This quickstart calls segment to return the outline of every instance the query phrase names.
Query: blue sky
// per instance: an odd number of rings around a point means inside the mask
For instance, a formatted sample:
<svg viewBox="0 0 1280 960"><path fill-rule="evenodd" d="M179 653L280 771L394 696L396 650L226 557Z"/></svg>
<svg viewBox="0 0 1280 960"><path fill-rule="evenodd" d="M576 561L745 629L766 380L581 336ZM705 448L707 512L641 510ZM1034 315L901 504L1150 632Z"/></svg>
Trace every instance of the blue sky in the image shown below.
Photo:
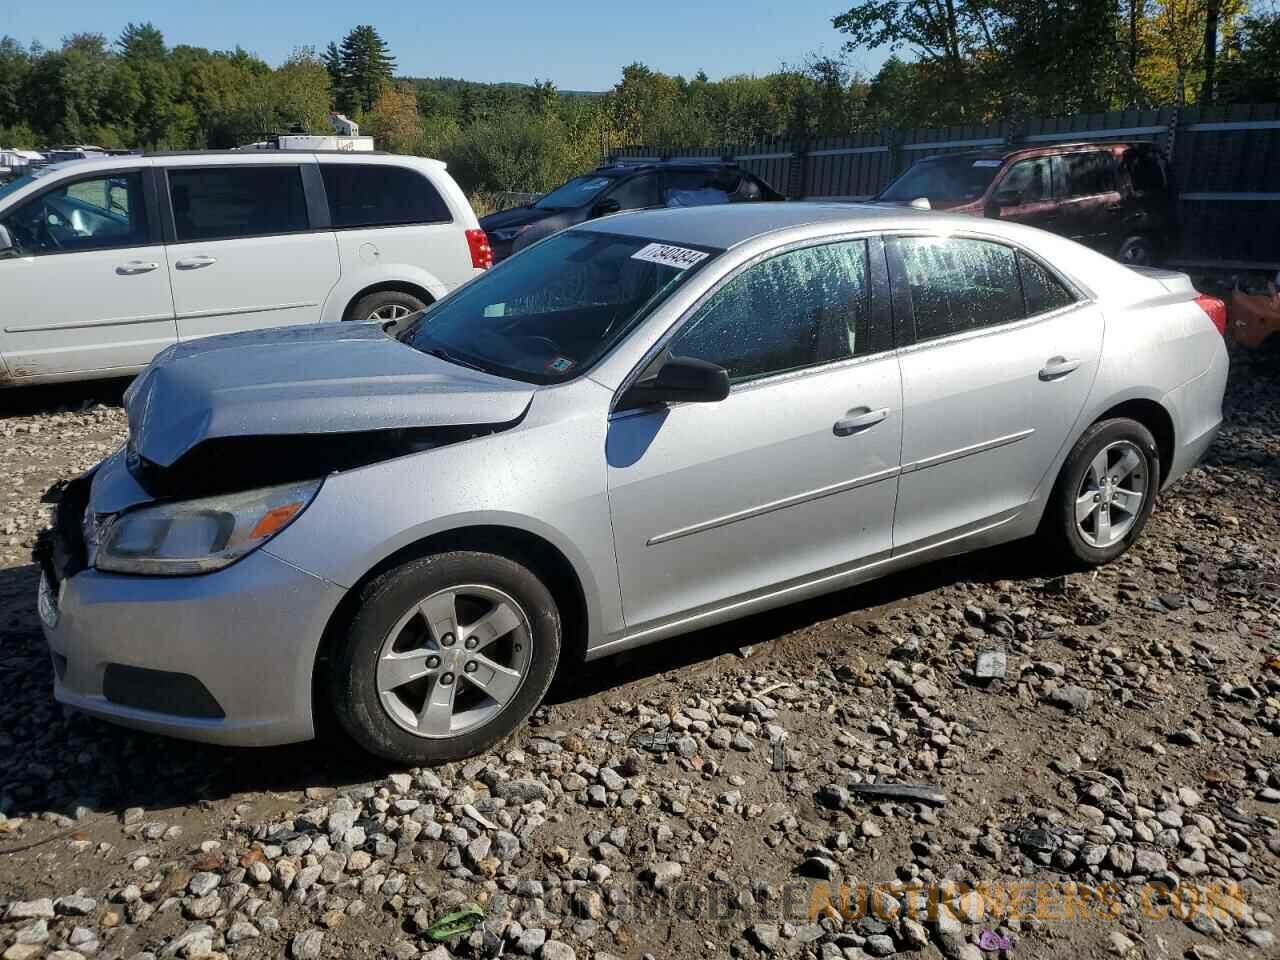
<svg viewBox="0 0 1280 960"><path fill-rule="evenodd" d="M323 47L359 22L371 22L390 43L402 74L448 76L483 81L528 81L550 78L561 88L603 90L615 83L622 66L637 59L666 72L690 75L701 67L714 79L731 73L768 73L783 62L798 63L811 51L838 54L844 38L831 27L831 17L852 5L852 0L726 0L711 4L690 0L596 0L484 0L447 2L351 3L338 0L220 0L210 3L180 3L139 0L117 6L97 0L59 0L55 3L6 2L0 15L0 33L56 47L71 32L102 32L113 40L128 20L155 22L170 44L184 43L218 49L241 45L275 65L297 45ZM872 72L885 58L885 50L853 55L851 65Z"/></svg>

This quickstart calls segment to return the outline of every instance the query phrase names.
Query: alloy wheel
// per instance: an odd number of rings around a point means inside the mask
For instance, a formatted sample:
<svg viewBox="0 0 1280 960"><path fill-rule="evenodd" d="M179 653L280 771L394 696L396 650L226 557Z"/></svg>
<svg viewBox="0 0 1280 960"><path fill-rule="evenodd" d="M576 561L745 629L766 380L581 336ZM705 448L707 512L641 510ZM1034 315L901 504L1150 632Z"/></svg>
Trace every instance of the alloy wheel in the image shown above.
<svg viewBox="0 0 1280 960"><path fill-rule="evenodd" d="M416 736L431 739L453 737L481 727L499 714L516 695L528 674L532 633L529 618L513 598L490 585L470 584L439 590L408 609L388 633L380 649L376 675L377 692L384 709L397 725Z"/></svg>
<svg viewBox="0 0 1280 960"><path fill-rule="evenodd" d="M1124 538L1134 526L1141 512L1148 490L1146 459L1136 444L1127 440L1119 440L1104 447L1091 461L1077 493L1075 512L1077 530L1086 543L1100 549L1110 547Z"/></svg>
<svg viewBox="0 0 1280 960"><path fill-rule="evenodd" d="M387 322L400 320L410 315L413 311L407 305L390 303L379 307L371 312L367 319L371 321Z"/></svg>

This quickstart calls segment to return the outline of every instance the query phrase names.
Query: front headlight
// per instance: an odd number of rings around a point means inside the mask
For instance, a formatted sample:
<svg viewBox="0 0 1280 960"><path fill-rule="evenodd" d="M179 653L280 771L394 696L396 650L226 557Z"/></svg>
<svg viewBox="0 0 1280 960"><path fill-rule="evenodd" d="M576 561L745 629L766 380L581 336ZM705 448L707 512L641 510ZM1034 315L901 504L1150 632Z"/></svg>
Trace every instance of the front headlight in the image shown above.
<svg viewBox="0 0 1280 960"><path fill-rule="evenodd" d="M501 229L493 231L491 235L497 240L504 242L512 241L528 230L531 225L521 226Z"/></svg>
<svg viewBox="0 0 1280 960"><path fill-rule="evenodd" d="M95 564L101 571L136 574L175 575L204 573L224 568L259 547L294 521L312 500L322 483L316 480L200 499L162 504L122 514L101 531Z"/></svg>

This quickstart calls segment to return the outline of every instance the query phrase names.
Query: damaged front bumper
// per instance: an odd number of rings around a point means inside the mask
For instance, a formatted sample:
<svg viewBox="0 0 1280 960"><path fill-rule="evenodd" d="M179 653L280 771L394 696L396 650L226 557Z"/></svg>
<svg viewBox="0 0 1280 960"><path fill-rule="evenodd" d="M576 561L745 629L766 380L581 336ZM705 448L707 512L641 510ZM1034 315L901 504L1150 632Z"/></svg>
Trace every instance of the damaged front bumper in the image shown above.
<svg viewBox="0 0 1280 960"><path fill-rule="evenodd" d="M259 549L226 568L212 573L183 577L127 576L100 572L92 568L92 510L129 495L117 453L93 474L73 482L62 494L54 529L38 551L41 574L39 605L42 627L53 658L55 699L69 707L134 728L201 741L233 745L271 745L313 738L312 681L320 639L345 590Z"/></svg>

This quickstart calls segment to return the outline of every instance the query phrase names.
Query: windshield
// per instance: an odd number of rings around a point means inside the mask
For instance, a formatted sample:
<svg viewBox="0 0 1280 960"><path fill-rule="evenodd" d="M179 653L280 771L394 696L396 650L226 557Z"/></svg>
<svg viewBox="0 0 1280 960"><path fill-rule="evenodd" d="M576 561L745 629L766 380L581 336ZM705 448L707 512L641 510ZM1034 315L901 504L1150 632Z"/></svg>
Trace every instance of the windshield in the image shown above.
<svg viewBox="0 0 1280 960"><path fill-rule="evenodd" d="M933 201L967 202L982 197L1004 161L994 158L974 158L970 155L966 157L943 157L918 162L881 194L878 199L905 202L923 197Z"/></svg>
<svg viewBox="0 0 1280 960"><path fill-rule="evenodd" d="M534 204L535 208L546 210L564 210L582 206L590 202L615 181L609 176L590 175L575 178L543 197Z"/></svg>
<svg viewBox="0 0 1280 960"><path fill-rule="evenodd" d="M428 309L398 338L412 347L456 363L527 382L547 384L573 379L605 355L626 333L720 251L654 242L647 239L582 230L560 233L503 262Z"/></svg>

